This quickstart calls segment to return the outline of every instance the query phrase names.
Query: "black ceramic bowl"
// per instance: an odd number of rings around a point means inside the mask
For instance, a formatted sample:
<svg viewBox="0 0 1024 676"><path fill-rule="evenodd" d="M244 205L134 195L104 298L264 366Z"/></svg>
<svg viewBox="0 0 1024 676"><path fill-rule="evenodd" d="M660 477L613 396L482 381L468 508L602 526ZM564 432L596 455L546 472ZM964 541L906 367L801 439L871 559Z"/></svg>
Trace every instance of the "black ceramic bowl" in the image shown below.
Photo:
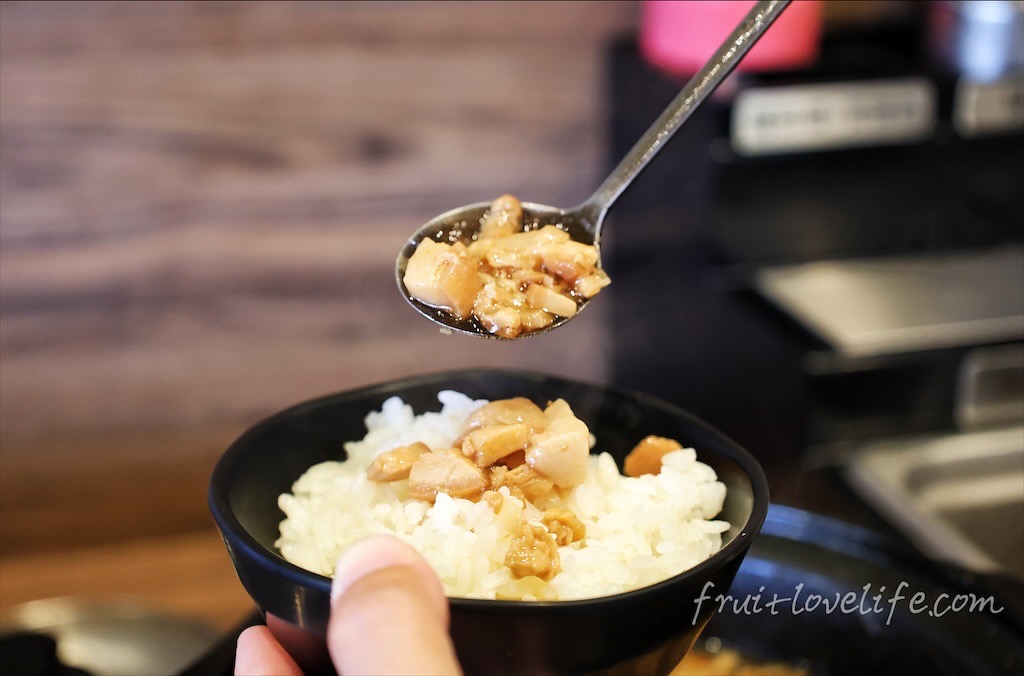
<svg viewBox="0 0 1024 676"><path fill-rule="evenodd" d="M544 375L506 370L467 370L415 377L319 398L285 410L254 426L229 447L214 469L209 494L210 506L242 583L291 652L298 653L308 671L325 670L324 635L328 617L330 579L302 569L284 560L273 547L283 515L276 501L311 464L344 458L342 442L365 437L364 416L397 394L418 413L439 410L437 391L450 388L475 398L500 399L523 395L540 403L563 397L596 437L598 450L610 452L619 462L640 439L650 434L674 438L697 450L699 460L712 466L728 488L722 518L732 524L720 552L692 569L651 587L598 599L552 602L528 602L451 599L451 631L460 661L468 674L617 673L657 674L670 672L691 646L717 607L713 599L697 603L700 597L725 593L766 516L769 500L766 479L757 461L741 447L683 410L653 398Z"/></svg>

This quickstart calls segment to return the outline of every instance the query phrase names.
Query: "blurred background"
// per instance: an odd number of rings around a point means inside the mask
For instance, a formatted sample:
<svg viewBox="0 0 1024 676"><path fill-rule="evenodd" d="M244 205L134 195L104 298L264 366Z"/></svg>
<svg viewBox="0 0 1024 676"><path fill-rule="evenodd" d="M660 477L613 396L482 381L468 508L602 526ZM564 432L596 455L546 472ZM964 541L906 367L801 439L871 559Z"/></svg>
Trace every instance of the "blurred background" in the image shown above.
<svg viewBox="0 0 1024 676"><path fill-rule="evenodd" d="M608 375L606 308L595 307L565 330L517 345L445 336L411 310L396 290L393 269L398 249L416 227L443 210L509 192L556 205L584 198L604 171L603 49L612 35L630 29L637 8L629 3L266 3L113 3L4 3L0 9L0 131L2 135L0 244L2 509L3 605L74 591L129 591L136 581L53 564L55 553L94 552L147 538L169 565L157 597L173 606L206 605L202 612L222 624L235 620L248 607L206 509L205 488L214 460L245 427L278 409L318 395L421 372L479 365L519 366L601 381ZM216 582L179 566L187 551L223 575Z"/></svg>
<svg viewBox="0 0 1024 676"><path fill-rule="evenodd" d="M885 486L893 468L853 462L895 440L999 432L998 444L1024 447L1024 316L1021 3L847 2L796 2L715 99L699 111L613 210L605 254L614 285L578 319L556 332L512 344L443 335L408 307L393 285L393 260L407 235L438 212L510 192L527 200L568 207L585 198L735 24L747 3L539 2L0 3L0 612L47 597L131 594L224 631L251 608L207 514L205 486L217 456L246 427L278 409L321 394L423 372L482 365L525 368L651 392L689 408L749 447L766 465L776 501L907 534L907 527L877 505L907 486ZM994 466L1013 479L997 506L999 519L1024 533L1024 456L999 454ZM1000 565L1018 565L1014 548Z"/></svg>

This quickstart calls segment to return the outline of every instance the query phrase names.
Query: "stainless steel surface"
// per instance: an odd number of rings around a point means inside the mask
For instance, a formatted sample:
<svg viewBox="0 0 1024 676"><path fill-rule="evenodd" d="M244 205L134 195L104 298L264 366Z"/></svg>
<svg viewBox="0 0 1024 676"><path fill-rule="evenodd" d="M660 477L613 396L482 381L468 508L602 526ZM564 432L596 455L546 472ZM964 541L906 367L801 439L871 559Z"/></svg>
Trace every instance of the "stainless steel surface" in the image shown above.
<svg viewBox="0 0 1024 676"><path fill-rule="evenodd" d="M568 230L574 239L594 245L600 253L600 233L606 215L613 203L664 146L678 129L732 71L743 57L787 6L790 0L763 0L755 5L719 49L698 73L691 78L681 91L591 196L581 204L568 210L524 202L524 216L528 222L535 219L545 224L556 224ZM414 308L424 316L443 326L445 330L494 339L508 340L488 332L474 322L456 320L444 312L423 303L410 295L403 279L409 258L421 240L430 236L442 242L473 235L488 205L479 203L449 211L429 221L410 238L400 252L396 262L396 278L400 292ZM545 329L522 334L526 337L552 330L571 319L560 317Z"/></svg>
<svg viewBox="0 0 1024 676"><path fill-rule="evenodd" d="M29 631L47 634L56 641L58 657L63 665L77 667L97 676L170 676L178 673L193 663L216 642L220 635L211 628L194 620L164 613L142 605L130 597L101 601L71 598L55 598L29 602L13 608L0 622L0 633Z"/></svg>
<svg viewBox="0 0 1024 676"><path fill-rule="evenodd" d="M961 430L983 426L1016 422L1024 418L1024 343L991 347L978 348L966 354L961 364L955 400L954 421Z"/></svg>
<svg viewBox="0 0 1024 676"><path fill-rule="evenodd" d="M966 138L980 137L1024 131L1024 70L998 80L983 82L978 82L962 78L957 82L954 94L952 118L954 128L958 134Z"/></svg>
<svg viewBox="0 0 1024 676"><path fill-rule="evenodd" d="M989 251L879 259L817 262L766 269L758 273L755 284L758 291L830 345L842 357L867 357L921 350L1024 339L1024 246L1010 246Z"/></svg>
<svg viewBox="0 0 1024 676"><path fill-rule="evenodd" d="M961 434L906 440L885 440L866 445L856 450L844 471L852 487L899 528L925 553L938 559L949 560L978 572L1003 572L1024 579L1024 425Z"/></svg>

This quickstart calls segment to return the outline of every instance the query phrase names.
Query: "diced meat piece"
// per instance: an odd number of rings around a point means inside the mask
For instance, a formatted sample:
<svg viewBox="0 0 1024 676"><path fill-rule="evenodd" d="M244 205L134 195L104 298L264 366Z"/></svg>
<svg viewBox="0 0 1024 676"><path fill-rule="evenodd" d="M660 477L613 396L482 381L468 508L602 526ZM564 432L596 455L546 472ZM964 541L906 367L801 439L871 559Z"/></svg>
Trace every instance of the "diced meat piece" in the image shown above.
<svg viewBox="0 0 1024 676"><path fill-rule="evenodd" d="M500 464L510 469L513 469L525 463L525 450L521 450L500 459Z"/></svg>
<svg viewBox="0 0 1024 676"><path fill-rule="evenodd" d="M573 317L577 311L577 305L572 299L548 288L535 284L530 284L525 291L526 301L532 308L565 317Z"/></svg>
<svg viewBox="0 0 1024 676"><path fill-rule="evenodd" d="M610 284L610 279L606 273L601 269L596 269L593 273L577 278L574 283L573 288L577 296L584 298L590 298L597 294L601 289Z"/></svg>
<svg viewBox="0 0 1024 676"><path fill-rule="evenodd" d="M533 270L540 267L541 259L537 253L523 246L517 246L515 239L511 237L496 239L481 239L471 243L467 249L470 255L481 261L485 262L490 267L513 275L521 269Z"/></svg>
<svg viewBox="0 0 1024 676"><path fill-rule="evenodd" d="M557 246L570 241L568 233L554 226L549 225L539 229L517 232L509 236L497 238L483 238L471 243L468 249L470 255L487 263L490 267L503 270L511 276L521 269L541 272L542 263L541 250L547 247Z"/></svg>
<svg viewBox="0 0 1024 676"><path fill-rule="evenodd" d="M528 437L529 429L524 423L495 424L473 430L466 435L462 443L462 453L470 458L480 467L487 467L509 454L525 449Z"/></svg>
<svg viewBox="0 0 1024 676"><path fill-rule="evenodd" d="M432 502L440 491L454 497L461 497L465 498L481 496L487 483L483 471L456 449L433 450L421 456L412 466L409 476L409 492L412 497Z"/></svg>
<svg viewBox="0 0 1024 676"><path fill-rule="evenodd" d="M541 475L534 469L525 463L510 470L507 479L509 485L519 489L528 500L535 502L540 498L550 493L554 488L554 482L549 478Z"/></svg>
<svg viewBox="0 0 1024 676"><path fill-rule="evenodd" d="M407 289L412 296L428 305L448 310L461 319L466 319L471 315L477 294L481 287L481 281L477 271L477 264L467 253L464 245L457 242L451 245L424 238L409 259L403 280Z"/></svg>
<svg viewBox="0 0 1024 676"><path fill-rule="evenodd" d="M526 458L528 465L544 476L550 479L558 486L567 488L581 484L586 479L588 468L589 446L589 430L584 422L572 416L560 416L551 420L543 431L533 434L526 449Z"/></svg>
<svg viewBox="0 0 1024 676"><path fill-rule="evenodd" d="M520 200L509 194L505 194L493 200L487 213L481 221L480 238L505 237L521 230L523 223L523 214Z"/></svg>
<svg viewBox="0 0 1024 676"><path fill-rule="evenodd" d="M517 337L523 332L521 315L515 308L506 308L477 312L477 317L488 332L506 338L513 339Z"/></svg>
<svg viewBox="0 0 1024 676"><path fill-rule="evenodd" d="M411 445L398 447L377 456L367 469L368 479L379 482L389 482L408 478L413 465L423 454L431 452L429 447L419 441Z"/></svg>
<svg viewBox="0 0 1024 676"><path fill-rule="evenodd" d="M549 478L540 474L526 463L513 468L497 465L491 467L488 485L495 490L506 485L514 494L532 502L536 502L540 498L550 493L554 488L554 482Z"/></svg>
<svg viewBox="0 0 1024 676"><path fill-rule="evenodd" d="M539 251L544 270L553 274L571 283L581 276L589 274L594 270L597 263L597 251L593 246L570 240L545 246Z"/></svg>
<svg viewBox="0 0 1024 676"><path fill-rule="evenodd" d="M542 329L552 324L554 320L554 316L546 311L525 308L520 311L521 328L523 332L530 332Z"/></svg>
<svg viewBox="0 0 1024 676"><path fill-rule="evenodd" d="M525 296L514 285L510 280L493 278L482 286L483 287L476 297L473 306L473 313L484 327L490 332L506 338L516 338L522 331L522 320L517 306L525 306Z"/></svg>
<svg viewBox="0 0 1024 676"><path fill-rule="evenodd" d="M488 491L496 491L503 486L508 487L511 494L515 497L520 499L525 504L528 500L521 490L509 484L507 479L510 469L502 465L492 465L488 470L486 474L488 479Z"/></svg>
<svg viewBox="0 0 1024 676"><path fill-rule="evenodd" d="M492 401L475 410L467 419L465 425L471 431L488 425L521 423L526 425L530 432L546 424L543 412L536 404L524 397L517 397L513 398Z"/></svg>
<svg viewBox="0 0 1024 676"><path fill-rule="evenodd" d="M538 284L550 288L554 288L557 283L553 277L541 271L532 269L519 269L512 272L511 278L518 286L520 290L525 291L530 284Z"/></svg>
<svg viewBox="0 0 1024 676"><path fill-rule="evenodd" d="M575 418L576 416L567 402L563 399L558 399L549 402L543 412L544 418L547 423L561 417Z"/></svg>
<svg viewBox="0 0 1024 676"><path fill-rule="evenodd" d="M549 532L542 526L530 524L526 519L520 519L513 529L512 541L503 562L510 570L514 577L519 578L534 576L544 580L550 580L560 572L560 558L555 541Z"/></svg>
<svg viewBox="0 0 1024 676"><path fill-rule="evenodd" d="M560 508L554 508L546 511L541 518L542 522L553 536L558 546L565 546L584 538L586 533L586 527L573 512Z"/></svg>
<svg viewBox="0 0 1024 676"><path fill-rule="evenodd" d="M646 474L660 474L662 457L666 454L682 448L680 443L672 439L652 435L647 437L637 444L626 457L623 464L624 474L632 477L636 477Z"/></svg>
<svg viewBox="0 0 1024 676"><path fill-rule="evenodd" d="M509 245L523 251L531 251L540 258L542 250L547 247L567 243L571 241L568 233L554 225L546 225L540 228L516 233L507 238Z"/></svg>

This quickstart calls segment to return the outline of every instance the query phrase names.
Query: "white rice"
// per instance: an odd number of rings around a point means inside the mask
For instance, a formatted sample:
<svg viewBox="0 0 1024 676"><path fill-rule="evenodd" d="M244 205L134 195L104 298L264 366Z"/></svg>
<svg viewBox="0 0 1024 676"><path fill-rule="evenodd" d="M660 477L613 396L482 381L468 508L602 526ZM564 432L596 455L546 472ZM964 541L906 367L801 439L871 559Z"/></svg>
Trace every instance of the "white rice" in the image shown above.
<svg viewBox="0 0 1024 676"><path fill-rule="evenodd" d="M498 514L484 501L470 501L440 493L433 505L407 496L407 481L380 483L368 480L365 471L377 454L421 440L432 448L450 448L471 412L486 403L453 391L440 391L441 412L417 415L396 396L385 401L380 411L367 415L365 439L344 444L349 458L342 462L324 462L310 468L278 502L285 515L276 545L287 560L310 571L329 576L342 549L370 534L391 533L412 545L429 561L441 579L449 596L474 598L577 599L609 595L653 584L693 567L721 549L721 534L729 528L728 522L712 519L721 511L726 491L711 467L697 461L694 449L681 449L664 456L661 473L634 478L622 476L610 454L591 455L587 481L568 492L564 504L586 525L585 539L559 548L562 570L548 585L537 586L536 578L515 579L503 562L511 539L511 528L521 515L539 525L541 512L507 495Z"/></svg>

